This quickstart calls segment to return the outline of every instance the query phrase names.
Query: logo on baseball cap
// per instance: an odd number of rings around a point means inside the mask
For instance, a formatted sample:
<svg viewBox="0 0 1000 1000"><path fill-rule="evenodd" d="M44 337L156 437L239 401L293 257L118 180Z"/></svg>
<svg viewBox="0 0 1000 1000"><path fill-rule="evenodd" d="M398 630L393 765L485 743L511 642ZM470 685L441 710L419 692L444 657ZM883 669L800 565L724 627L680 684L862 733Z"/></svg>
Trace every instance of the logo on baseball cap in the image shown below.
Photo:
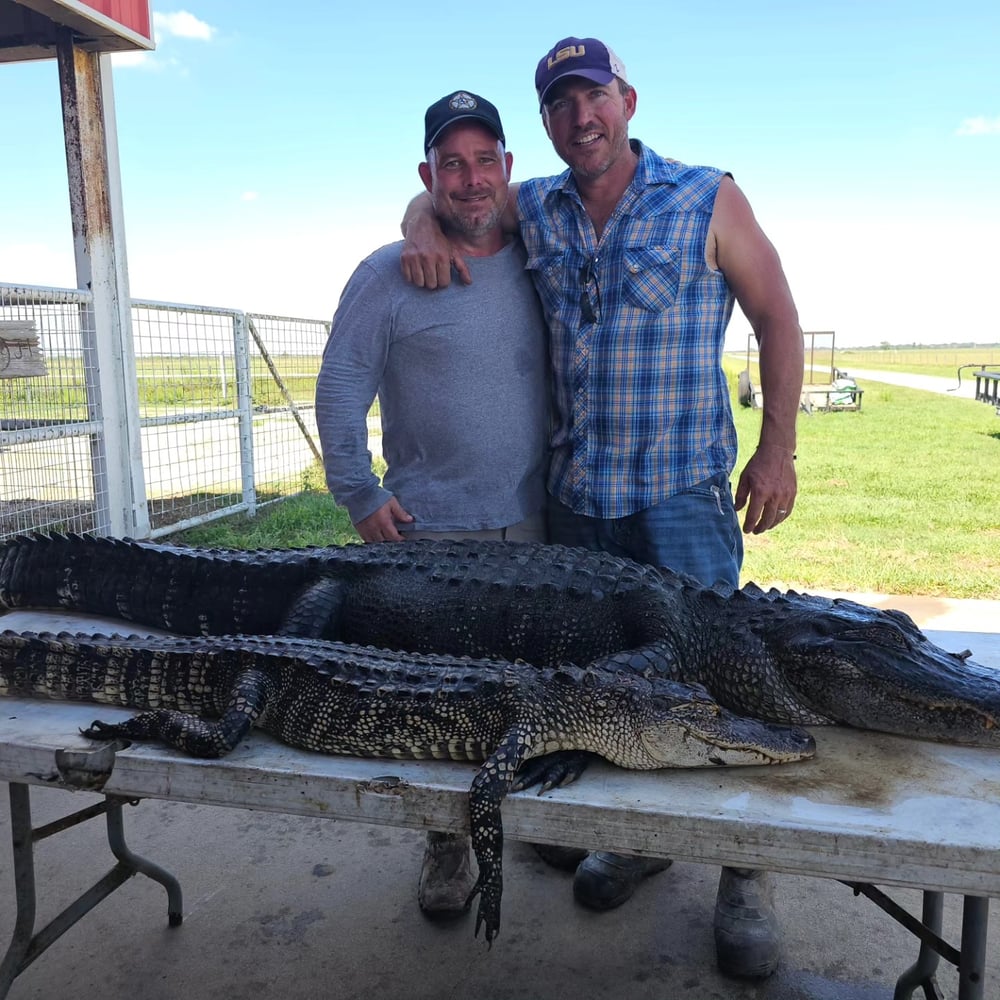
<svg viewBox="0 0 1000 1000"><path fill-rule="evenodd" d="M625 65L612 50L598 39L569 37L558 42L539 62L535 76L535 85L540 105L544 105L547 93L557 81L567 76L580 76L600 84L610 84L616 77L627 83Z"/></svg>
<svg viewBox="0 0 1000 1000"><path fill-rule="evenodd" d="M458 91L440 99L428 108L425 115L425 155L429 151L443 131L452 124L461 120L475 120L484 124L505 144L506 140L498 111L494 105L479 96L466 91Z"/></svg>

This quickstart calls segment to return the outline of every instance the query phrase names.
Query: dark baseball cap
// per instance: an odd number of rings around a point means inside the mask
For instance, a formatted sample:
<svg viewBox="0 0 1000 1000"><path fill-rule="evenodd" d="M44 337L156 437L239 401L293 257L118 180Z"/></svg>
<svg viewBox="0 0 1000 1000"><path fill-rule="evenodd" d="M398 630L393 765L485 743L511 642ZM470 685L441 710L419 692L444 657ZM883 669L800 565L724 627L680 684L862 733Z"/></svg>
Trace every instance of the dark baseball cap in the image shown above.
<svg viewBox="0 0 1000 1000"><path fill-rule="evenodd" d="M476 120L487 126L502 143L506 142L503 129L498 111L492 103L470 92L462 90L452 93L440 99L428 108L425 115L425 155L429 151L443 131L452 124L461 120Z"/></svg>
<svg viewBox="0 0 1000 1000"><path fill-rule="evenodd" d="M609 84L616 78L628 83L624 64L610 48L596 38L584 38L568 37L556 43L553 47L539 62L535 76L535 85L540 105L544 105L547 92L559 80L568 76L580 76L600 84Z"/></svg>

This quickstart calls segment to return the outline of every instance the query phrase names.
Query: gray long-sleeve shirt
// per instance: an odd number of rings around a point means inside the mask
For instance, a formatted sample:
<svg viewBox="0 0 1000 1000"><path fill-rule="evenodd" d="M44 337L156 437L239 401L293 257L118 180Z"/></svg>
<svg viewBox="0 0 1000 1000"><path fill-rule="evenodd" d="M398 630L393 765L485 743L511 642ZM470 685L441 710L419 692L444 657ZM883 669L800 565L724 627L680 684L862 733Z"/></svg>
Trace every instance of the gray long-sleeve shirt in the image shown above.
<svg viewBox="0 0 1000 1000"><path fill-rule="evenodd" d="M520 242L513 242L491 257L466 257L474 282L432 291L411 286L402 277L399 259L401 242L382 247L361 263L343 290L324 355L316 392L316 412L328 487L356 524L379 509L393 495L415 518L413 530L482 530L510 526L543 509L549 426L549 374L546 333L539 303L524 266L526 258ZM377 392L380 402L386 472L382 486L372 471L365 418Z"/></svg>

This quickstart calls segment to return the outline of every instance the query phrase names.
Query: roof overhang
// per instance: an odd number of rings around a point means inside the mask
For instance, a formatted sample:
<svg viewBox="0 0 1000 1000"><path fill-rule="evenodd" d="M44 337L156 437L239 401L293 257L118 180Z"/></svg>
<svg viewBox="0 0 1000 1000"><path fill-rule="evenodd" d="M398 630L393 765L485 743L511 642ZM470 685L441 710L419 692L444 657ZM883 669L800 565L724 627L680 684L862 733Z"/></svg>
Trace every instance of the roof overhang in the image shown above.
<svg viewBox="0 0 1000 1000"><path fill-rule="evenodd" d="M7 62L55 57L57 40L68 28L73 34L74 45L87 51L104 52L154 49L149 0L14 0L0 0L0 62Z"/></svg>

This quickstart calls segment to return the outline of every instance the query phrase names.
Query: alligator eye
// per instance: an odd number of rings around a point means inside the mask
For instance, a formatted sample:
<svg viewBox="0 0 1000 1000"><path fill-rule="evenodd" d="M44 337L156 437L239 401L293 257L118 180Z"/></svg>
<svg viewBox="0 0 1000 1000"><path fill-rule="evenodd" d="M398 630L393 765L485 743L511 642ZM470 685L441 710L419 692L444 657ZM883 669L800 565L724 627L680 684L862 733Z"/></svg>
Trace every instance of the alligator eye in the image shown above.
<svg viewBox="0 0 1000 1000"><path fill-rule="evenodd" d="M862 628L854 629L842 633L841 638L906 649L910 649L910 644L904 633L888 624L869 624Z"/></svg>

